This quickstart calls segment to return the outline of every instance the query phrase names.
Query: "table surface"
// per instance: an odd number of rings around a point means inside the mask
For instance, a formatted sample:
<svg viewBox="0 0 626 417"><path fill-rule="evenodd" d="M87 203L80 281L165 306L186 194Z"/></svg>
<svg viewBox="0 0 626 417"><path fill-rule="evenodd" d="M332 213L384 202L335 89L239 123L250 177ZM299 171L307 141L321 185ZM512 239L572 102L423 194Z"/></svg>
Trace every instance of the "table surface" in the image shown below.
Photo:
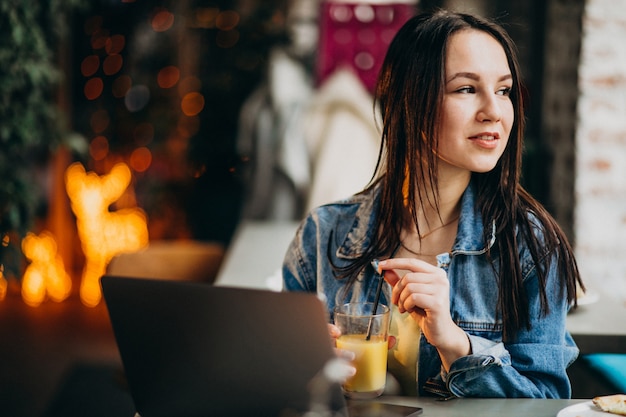
<svg viewBox="0 0 626 417"><path fill-rule="evenodd" d="M569 400L525 399L464 399L459 398L447 401L441 401L430 398L387 397L383 397L379 400L386 403L421 407L423 411L420 417L472 417L476 416L485 417L554 417L564 408L588 401L583 399Z"/></svg>
<svg viewBox="0 0 626 417"><path fill-rule="evenodd" d="M278 290L282 288L281 269L283 259L289 244L293 238L298 225L296 222L268 222L246 221L239 226L216 279L216 285ZM608 353L626 353L626 319L626 303L619 301L604 293L590 289L590 294L595 295L596 301L587 305L582 305L575 311L568 315L567 328L575 339L581 353L603 352Z"/></svg>

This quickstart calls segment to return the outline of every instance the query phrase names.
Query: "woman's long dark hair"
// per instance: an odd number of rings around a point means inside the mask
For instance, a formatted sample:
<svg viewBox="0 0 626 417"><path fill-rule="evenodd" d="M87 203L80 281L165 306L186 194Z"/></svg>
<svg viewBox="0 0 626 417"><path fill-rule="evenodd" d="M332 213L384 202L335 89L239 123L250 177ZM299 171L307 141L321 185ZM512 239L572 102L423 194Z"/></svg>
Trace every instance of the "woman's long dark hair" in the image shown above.
<svg viewBox="0 0 626 417"><path fill-rule="evenodd" d="M530 326L528 299L524 289L518 250L517 231L527 243L538 273L541 308L545 315L549 310L546 291L546 278L550 262L556 256L561 286L570 303L576 303L576 283L582 285L572 249L564 233L547 211L520 186L523 135L525 122L520 73L514 44L502 27L485 19L466 14L443 11L418 15L409 20L399 31L390 45L379 76L376 93L376 98L382 117L382 140L377 169L380 178L371 184L370 188L381 182L381 194L375 221L377 237L362 257L338 273L352 284L361 270L375 257L391 254L400 241L402 227L412 221L419 230L416 214L418 204L438 208L438 195L437 158L432 149L438 149L438 131L444 87L446 49L449 38L458 31L470 29L483 31L493 36L504 47L513 80L510 98L513 104L515 120L507 146L495 169L486 173L473 173L472 180L476 187L477 202L485 227L483 239L487 245L491 238L492 228L487 226L494 222L497 228L495 245L486 252L491 259L498 257L499 299L497 307L503 323L503 337L507 339L521 329ZM543 243L539 241L534 231L538 227L543 233ZM408 202L404 197L405 178L408 182Z"/></svg>

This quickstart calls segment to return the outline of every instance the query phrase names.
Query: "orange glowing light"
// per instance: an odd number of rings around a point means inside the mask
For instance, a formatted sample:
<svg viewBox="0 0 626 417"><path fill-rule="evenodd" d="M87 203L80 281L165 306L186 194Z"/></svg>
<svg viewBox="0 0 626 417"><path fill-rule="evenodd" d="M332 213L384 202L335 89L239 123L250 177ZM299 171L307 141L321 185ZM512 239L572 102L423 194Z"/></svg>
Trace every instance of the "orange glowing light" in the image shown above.
<svg viewBox="0 0 626 417"><path fill-rule="evenodd" d="M104 59L103 66L103 72L107 75L112 75L120 71L123 65L123 59L121 55L117 54L109 55Z"/></svg>
<svg viewBox="0 0 626 417"><path fill-rule="evenodd" d="M194 116L198 114L203 110L205 103L204 96L197 92L191 92L184 96L181 102L181 108L184 114L188 116Z"/></svg>
<svg viewBox="0 0 626 417"><path fill-rule="evenodd" d="M125 45L125 36L118 34L112 36L106 40L105 45L105 50L107 54L112 55L118 54L124 49Z"/></svg>
<svg viewBox="0 0 626 417"><path fill-rule="evenodd" d="M150 150L146 147L140 147L133 151L130 157L130 164L133 169L138 172L145 172L150 166L152 162L152 154Z"/></svg>
<svg viewBox="0 0 626 417"><path fill-rule="evenodd" d="M100 63L100 58L96 55L90 55L83 60L81 64L81 72L83 76L88 77L94 75L97 71L99 67Z"/></svg>
<svg viewBox="0 0 626 417"><path fill-rule="evenodd" d="M113 82L112 91L113 96L117 98L121 98L125 96L130 89L132 85L132 80L130 76L126 75L121 75Z"/></svg>
<svg viewBox="0 0 626 417"><path fill-rule="evenodd" d="M99 161L105 159L109 152L109 143L106 137L102 136L96 136L91 142L89 146L89 152L91 156L95 161Z"/></svg>
<svg viewBox="0 0 626 417"><path fill-rule="evenodd" d="M230 10L220 12L216 19L216 27L221 30L226 31L233 29L238 25L240 18L239 14L237 12Z"/></svg>
<svg viewBox="0 0 626 417"><path fill-rule="evenodd" d="M121 197L131 182L131 171L125 163L115 164L108 174L100 176L92 172L87 173L81 163L74 163L66 169L66 189L71 202L71 206L76 218L78 233L85 256L85 263L80 286L80 298L84 305L91 306L99 305L102 296L99 281L111 259L121 253L136 251L148 245L148 233L145 213L138 207L125 208L109 212L109 206Z"/></svg>
<svg viewBox="0 0 626 417"><path fill-rule="evenodd" d="M3 269L2 265L0 265L0 301L5 299L8 289L8 282L4 276Z"/></svg>
<svg viewBox="0 0 626 417"><path fill-rule="evenodd" d="M182 79L179 83L177 88L178 92L181 97L190 92L199 91L201 90L202 84L201 80L197 77L193 76L187 76Z"/></svg>
<svg viewBox="0 0 626 417"><path fill-rule="evenodd" d="M54 301L59 302L64 300L69 296L72 285L71 279L66 271L61 257L57 252L57 245L53 235L49 232L45 231L40 234L28 233L22 241L22 252L31 262L27 267L22 279L21 295L25 303L31 306L38 306L48 297Z"/></svg>
<svg viewBox="0 0 626 417"><path fill-rule="evenodd" d="M161 69L158 73L157 78L157 82L160 88L170 88L174 86L179 81L180 77L180 70L175 66L168 66Z"/></svg>
<svg viewBox="0 0 626 417"><path fill-rule="evenodd" d="M215 20L219 13L219 9L217 8L203 7L205 8L200 7L195 12L195 16L198 27L211 28L215 27Z"/></svg>
<svg viewBox="0 0 626 417"><path fill-rule="evenodd" d="M84 93L85 97L89 100L94 100L100 96L103 90L103 82L101 78L97 77L88 80L84 88Z"/></svg>
<svg viewBox="0 0 626 417"><path fill-rule="evenodd" d="M151 25L154 31L158 32L162 32L166 31L171 28L174 22L174 15L167 10L159 10L154 16L151 21Z"/></svg>

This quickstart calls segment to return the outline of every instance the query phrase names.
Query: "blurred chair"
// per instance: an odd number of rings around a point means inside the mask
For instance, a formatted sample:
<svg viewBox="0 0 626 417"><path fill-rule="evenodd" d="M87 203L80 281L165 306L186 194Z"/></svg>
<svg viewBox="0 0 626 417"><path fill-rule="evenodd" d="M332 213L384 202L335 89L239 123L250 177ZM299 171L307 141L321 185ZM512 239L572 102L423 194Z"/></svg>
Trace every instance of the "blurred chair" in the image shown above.
<svg viewBox="0 0 626 417"><path fill-rule="evenodd" d="M590 368L602 375L616 387L616 393L626 393L626 354L608 353L595 353L591 354L583 355L583 360L587 362Z"/></svg>
<svg viewBox="0 0 626 417"><path fill-rule="evenodd" d="M213 283L223 259L225 250L221 244L216 243L183 240L179 241L153 241L144 249L136 252L121 254L113 258L107 268L107 274L111 275L148 278L182 280L192 280Z"/></svg>

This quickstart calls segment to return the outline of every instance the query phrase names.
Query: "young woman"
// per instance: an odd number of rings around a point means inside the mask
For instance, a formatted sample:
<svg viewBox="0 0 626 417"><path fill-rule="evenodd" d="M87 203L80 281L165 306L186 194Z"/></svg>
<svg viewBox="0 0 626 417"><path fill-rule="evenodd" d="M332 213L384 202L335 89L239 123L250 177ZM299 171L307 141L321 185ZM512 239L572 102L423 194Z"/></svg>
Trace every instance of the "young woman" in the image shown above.
<svg viewBox="0 0 626 417"><path fill-rule="evenodd" d="M566 237L549 213L520 186L520 173L524 120L521 80L514 45L501 26L471 15L443 11L415 16L396 34L384 61L377 88L377 100L382 116L382 145L374 181L365 190L349 199L315 209L302 223L286 255L283 270L285 290L316 292L325 298L330 315L335 305L352 300L373 300L380 273L385 280L382 302L394 306L396 345L390 352L389 368L405 388L404 393L432 394L474 397L533 397L566 398L572 395L566 369L579 353L565 326L567 311L575 304L577 283L582 286L573 253ZM380 258L377 271L370 264ZM338 330L330 326L333 337Z"/></svg>

